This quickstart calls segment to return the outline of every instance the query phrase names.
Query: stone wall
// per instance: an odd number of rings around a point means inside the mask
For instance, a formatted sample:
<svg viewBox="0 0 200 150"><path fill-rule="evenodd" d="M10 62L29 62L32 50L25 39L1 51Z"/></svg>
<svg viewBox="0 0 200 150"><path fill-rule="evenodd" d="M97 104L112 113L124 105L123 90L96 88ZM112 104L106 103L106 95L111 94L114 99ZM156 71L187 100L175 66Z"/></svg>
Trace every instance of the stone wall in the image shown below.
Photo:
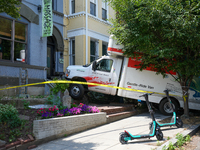
<svg viewBox="0 0 200 150"><path fill-rule="evenodd" d="M56 137L62 137L62 136L71 134L86 130L97 126L102 125L107 123L106 117L106 113L105 112L101 112L99 113L95 113L78 115L62 117L47 119L38 120L34 120L33 127L33 132L36 139L42 139L53 136Z"/></svg>

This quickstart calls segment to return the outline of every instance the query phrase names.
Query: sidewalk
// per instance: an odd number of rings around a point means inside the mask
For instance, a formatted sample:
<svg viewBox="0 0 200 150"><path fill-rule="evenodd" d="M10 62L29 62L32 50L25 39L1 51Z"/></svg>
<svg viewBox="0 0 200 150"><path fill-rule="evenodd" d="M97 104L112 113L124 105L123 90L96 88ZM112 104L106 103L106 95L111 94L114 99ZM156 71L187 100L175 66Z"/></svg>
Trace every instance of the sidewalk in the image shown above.
<svg viewBox="0 0 200 150"><path fill-rule="evenodd" d="M119 133L124 132L122 131L126 130L130 131L132 135L141 134L148 134L149 132L149 122L151 122L151 119L149 113L142 113L142 114L134 116L124 119L98 127L89 130L63 138L57 140L51 141L45 144L40 145L36 148L32 149L35 150L79 150L77 149L86 150L117 150L134 149L151 150L159 148L157 149L162 149L162 147L165 143L169 142L167 139L175 140L176 133L180 133L187 134L196 129L199 126L192 126L192 130L186 130L185 127L189 127L185 124L183 128L171 127L172 128L168 127L161 128L162 132L163 132L164 138L163 140L158 142L155 136L153 138L149 139L145 138L131 141L128 142L128 144L122 145L119 141ZM163 115L156 111L155 116L156 120L159 121L168 117Z"/></svg>

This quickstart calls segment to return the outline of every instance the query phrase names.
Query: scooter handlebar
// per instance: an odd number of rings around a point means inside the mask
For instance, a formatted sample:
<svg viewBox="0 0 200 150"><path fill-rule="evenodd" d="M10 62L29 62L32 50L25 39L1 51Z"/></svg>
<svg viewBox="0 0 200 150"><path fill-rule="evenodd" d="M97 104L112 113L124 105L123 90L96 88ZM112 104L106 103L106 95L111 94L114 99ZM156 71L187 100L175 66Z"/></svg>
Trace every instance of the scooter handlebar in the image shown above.
<svg viewBox="0 0 200 150"><path fill-rule="evenodd" d="M162 92L164 92L168 91L169 92L173 90L167 89Z"/></svg>
<svg viewBox="0 0 200 150"><path fill-rule="evenodd" d="M154 92L152 93L146 93L138 97L144 97L146 95L150 95L154 94Z"/></svg>

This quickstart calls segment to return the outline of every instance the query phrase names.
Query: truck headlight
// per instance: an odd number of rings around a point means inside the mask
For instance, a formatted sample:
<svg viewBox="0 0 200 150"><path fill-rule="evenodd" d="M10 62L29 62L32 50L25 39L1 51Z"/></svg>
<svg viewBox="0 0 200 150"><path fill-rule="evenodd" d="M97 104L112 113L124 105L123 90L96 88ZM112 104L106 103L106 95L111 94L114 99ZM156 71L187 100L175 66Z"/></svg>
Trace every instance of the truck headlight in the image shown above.
<svg viewBox="0 0 200 150"><path fill-rule="evenodd" d="M66 69L65 75L66 75L67 78L70 74L70 70Z"/></svg>

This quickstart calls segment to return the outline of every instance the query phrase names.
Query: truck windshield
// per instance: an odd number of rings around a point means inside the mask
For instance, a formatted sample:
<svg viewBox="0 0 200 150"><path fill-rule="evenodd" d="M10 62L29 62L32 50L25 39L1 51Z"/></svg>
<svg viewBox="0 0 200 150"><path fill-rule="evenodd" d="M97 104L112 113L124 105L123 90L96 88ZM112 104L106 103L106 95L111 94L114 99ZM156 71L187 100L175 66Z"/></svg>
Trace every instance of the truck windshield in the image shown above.
<svg viewBox="0 0 200 150"><path fill-rule="evenodd" d="M93 61L88 64L83 65L83 67L87 67L91 65L94 61Z"/></svg>
<svg viewBox="0 0 200 150"><path fill-rule="evenodd" d="M88 64L83 65L83 67L87 67L91 65L94 61L96 61L102 57L99 57L99 58L93 61Z"/></svg>

